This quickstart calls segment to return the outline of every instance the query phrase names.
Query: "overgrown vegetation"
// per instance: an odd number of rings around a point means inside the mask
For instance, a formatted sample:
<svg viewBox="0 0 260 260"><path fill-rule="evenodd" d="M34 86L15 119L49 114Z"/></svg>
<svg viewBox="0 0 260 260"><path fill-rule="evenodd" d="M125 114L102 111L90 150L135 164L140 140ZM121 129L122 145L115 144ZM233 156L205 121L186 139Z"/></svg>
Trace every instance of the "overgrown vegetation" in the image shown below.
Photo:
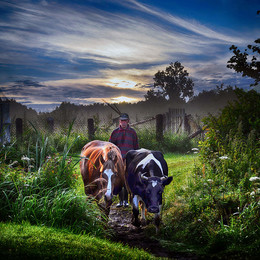
<svg viewBox="0 0 260 260"><path fill-rule="evenodd" d="M178 241L186 243L192 243L204 249L204 253L215 254L231 254L239 256L256 256L260 251L260 228L259 224L260 198L260 144L259 140L260 120L260 95L254 91L245 92L241 90L236 90L238 100L224 108L219 116L209 116L204 121L207 126L207 132L205 140L199 144L200 154L200 163L195 166L189 180L184 185L176 186L173 199L167 203L167 209L165 217L165 223L164 236L173 241Z"/></svg>
<svg viewBox="0 0 260 260"><path fill-rule="evenodd" d="M207 131L204 141L200 142L198 146L186 136L176 136L169 134L164 134L164 139L160 144L156 140L156 134L152 129L146 130L137 129L140 146L150 149L163 151L169 166L169 174L174 177L174 182L166 188L164 199L163 222L159 236L161 243L173 250L198 252L205 255L230 255L237 257L256 257L260 251L260 229L259 224L260 200L260 145L259 141L260 125L260 101L259 94L254 91L246 92L236 89L237 100L224 108L218 116L208 116L204 121ZM27 229L29 224L65 229L73 233L94 235L98 237L109 237L109 231L106 227L106 220L93 201L89 199L77 188L79 172L77 172L80 150L90 140L84 135L76 135L71 124L68 130L59 134L49 135L38 132L37 127L32 127L26 131L23 143L17 139L11 144L0 147L0 222L11 222L20 224L19 229ZM19 232L8 240L6 234L1 237L1 246L11 243L11 250L27 253L22 248L27 246L26 241L17 240ZM97 128L95 139L108 140L110 133L96 123ZM169 152L186 152L192 150L199 154L199 161L195 155L177 155ZM70 157L70 153L76 153L77 157Z"/></svg>
<svg viewBox="0 0 260 260"><path fill-rule="evenodd" d="M78 193L74 185L78 175L75 170L75 166L68 154L73 144L77 141L78 137L70 143L70 136L72 127L72 123L69 128L63 150L61 154L55 153L51 153L53 148L49 147L48 138L40 133L35 129L35 135L31 138L37 141L33 150L31 141L25 144L29 146L25 149L24 144L19 141L14 144L3 146L0 152L0 210L0 220L20 223L27 221L32 224L65 228L69 229L73 232L83 232L93 234L99 236L104 236L105 234L103 217L98 209L91 199L86 200L86 196ZM21 154L26 151L29 152L25 155Z"/></svg>

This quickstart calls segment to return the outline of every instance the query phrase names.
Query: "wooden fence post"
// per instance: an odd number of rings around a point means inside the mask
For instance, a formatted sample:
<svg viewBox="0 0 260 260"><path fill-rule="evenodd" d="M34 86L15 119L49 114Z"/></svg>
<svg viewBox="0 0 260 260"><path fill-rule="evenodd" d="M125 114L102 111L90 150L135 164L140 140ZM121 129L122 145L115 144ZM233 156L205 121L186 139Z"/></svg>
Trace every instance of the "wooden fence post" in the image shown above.
<svg viewBox="0 0 260 260"><path fill-rule="evenodd" d="M93 118L89 118L88 121L88 136L90 140L93 140L94 138L95 129L94 128L94 122Z"/></svg>
<svg viewBox="0 0 260 260"><path fill-rule="evenodd" d="M158 114L157 116L156 114L156 140L159 142L163 141L163 116L162 114Z"/></svg>
<svg viewBox="0 0 260 260"><path fill-rule="evenodd" d="M15 122L16 124L16 139L22 140L23 130L23 120L21 118L17 118Z"/></svg>
<svg viewBox="0 0 260 260"><path fill-rule="evenodd" d="M11 122L10 118L9 111L10 104L8 103L1 102L0 107L0 143L4 144L6 143L10 143L11 141L11 137L10 130Z"/></svg>

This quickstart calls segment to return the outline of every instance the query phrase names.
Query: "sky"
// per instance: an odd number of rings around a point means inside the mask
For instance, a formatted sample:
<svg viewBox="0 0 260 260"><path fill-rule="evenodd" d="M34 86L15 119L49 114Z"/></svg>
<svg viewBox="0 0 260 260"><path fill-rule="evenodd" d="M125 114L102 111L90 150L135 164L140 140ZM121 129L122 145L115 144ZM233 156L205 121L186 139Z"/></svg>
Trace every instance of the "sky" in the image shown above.
<svg viewBox="0 0 260 260"><path fill-rule="evenodd" d="M8 98L12 98L21 103L38 111L45 112L53 110L63 102L86 105L102 101L103 98L108 102L136 102L144 100L144 96L153 85L153 78L158 70L164 70L173 62L179 61L187 72L194 83L195 95L204 90L213 89L221 84L235 86L247 89L253 81L226 67L228 61L234 54L228 49L232 44L244 51L248 44L253 44L256 39L260 37L260 15L256 15L260 7L259 0L146 0L40 0L20 0L4 1L0 0L0 95Z"/></svg>

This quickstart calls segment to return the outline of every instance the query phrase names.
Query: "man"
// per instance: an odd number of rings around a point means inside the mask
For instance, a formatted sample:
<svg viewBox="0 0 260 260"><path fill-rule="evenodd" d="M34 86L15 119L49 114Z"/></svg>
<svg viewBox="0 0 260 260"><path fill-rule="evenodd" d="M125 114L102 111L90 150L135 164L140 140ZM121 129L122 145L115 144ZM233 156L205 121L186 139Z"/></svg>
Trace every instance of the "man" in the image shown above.
<svg viewBox="0 0 260 260"><path fill-rule="evenodd" d="M129 117L127 113L124 113L120 115L119 122L119 127L114 130L111 135L109 141L118 146L121 152L123 159L125 159L125 157L126 153L130 150L135 150L139 149L139 147L137 135L135 130L129 126ZM128 194L126 189L125 186L119 194L120 203L116 205L118 206L116 207L128 207Z"/></svg>

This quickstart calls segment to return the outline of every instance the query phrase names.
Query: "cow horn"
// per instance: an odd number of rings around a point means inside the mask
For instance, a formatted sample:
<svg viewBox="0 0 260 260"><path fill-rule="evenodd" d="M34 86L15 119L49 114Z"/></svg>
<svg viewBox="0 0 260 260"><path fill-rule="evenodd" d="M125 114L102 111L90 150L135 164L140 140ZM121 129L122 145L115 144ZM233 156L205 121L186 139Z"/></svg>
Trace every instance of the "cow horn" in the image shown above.
<svg viewBox="0 0 260 260"><path fill-rule="evenodd" d="M162 181L168 178L169 177L165 175L160 178Z"/></svg>
<svg viewBox="0 0 260 260"><path fill-rule="evenodd" d="M147 177L143 175L147 173L142 173L141 175L141 179L144 180L148 180L148 177Z"/></svg>

